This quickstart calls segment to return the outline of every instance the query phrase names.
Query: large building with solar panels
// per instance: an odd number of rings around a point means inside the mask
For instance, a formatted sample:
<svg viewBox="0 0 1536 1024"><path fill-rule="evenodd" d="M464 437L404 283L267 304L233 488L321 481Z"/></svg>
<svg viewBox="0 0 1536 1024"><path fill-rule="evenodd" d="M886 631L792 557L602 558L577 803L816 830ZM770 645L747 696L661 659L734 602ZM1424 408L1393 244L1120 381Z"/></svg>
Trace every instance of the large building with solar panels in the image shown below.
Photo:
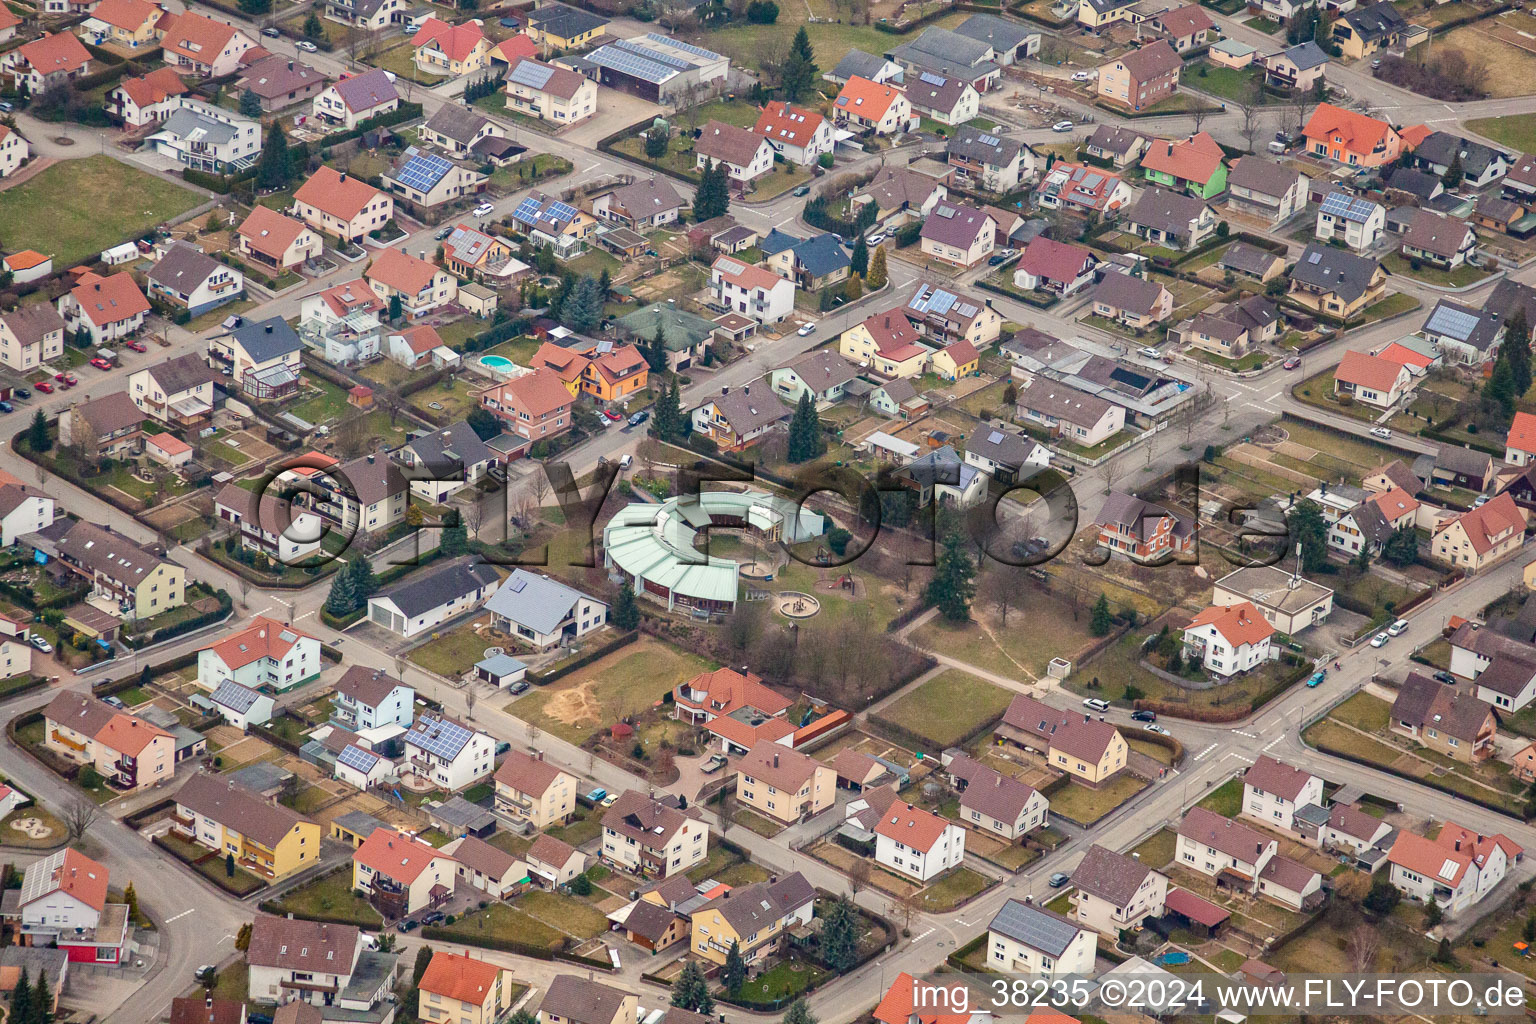
<svg viewBox="0 0 1536 1024"><path fill-rule="evenodd" d="M591 116L597 108L597 84L569 68L555 66L525 57L514 64L505 77L505 90L508 106L516 112L527 114L558 125L570 125Z"/></svg>
<svg viewBox="0 0 1536 1024"><path fill-rule="evenodd" d="M1062 915L1042 907L1010 898L1000 909L989 925L989 940L986 947L994 951L989 963L994 970L1052 977L1060 975L1087 975L1093 971L1097 945L1097 934Z"/></svg>
<svg viewBox="0 0 1536 1024"><path fill-rule="evenodd" d="M648 34L604 45L580 57L562 58L558 63L584 74L600 84L659 103L674 103L684 91L692 87L708 89L724 88L729 71L729 58L659 33Z"/></svg>
<svg viewBox="0 0 1536 1024"><path fill-rule="evenodd" d="M458 164L434 153L411 147L380 177L386 190L421 207L429 208L483 191L488 179L479 169Z"/></svg>
<svg viewBox="0 0 1536 1024"><path fill-rule="evenodd" d="M490 736L447 717L422 714L404 738L405 755L402 764L402 771L414 774L449 792L456 792L490 776L494 769L494 741Z"/></svg>

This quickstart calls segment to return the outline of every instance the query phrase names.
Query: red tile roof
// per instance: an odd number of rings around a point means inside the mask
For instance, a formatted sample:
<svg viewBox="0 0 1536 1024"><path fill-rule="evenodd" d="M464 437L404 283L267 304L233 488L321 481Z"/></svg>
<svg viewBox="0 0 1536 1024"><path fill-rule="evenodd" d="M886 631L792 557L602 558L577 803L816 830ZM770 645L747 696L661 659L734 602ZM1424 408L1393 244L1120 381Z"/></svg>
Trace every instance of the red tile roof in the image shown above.
<svg viewBox="0 0 1536 1024"><path fill-rule="evenodd" d="M139 29L148 21L158 20L163 10L148 0L102 0L91 13L91 18L131 32Z"/></svg>
<svg viewBox="0 0 1536 1024"><path fill-rule="evenodd" d="M946 819L907 803L894 802L881 816L874 830L877 834L900 842L913 850L924 853L928 852L941 837L949 823Z"/></svg>
<svg viewBox="0 0 1536 1024"><path fill-rule="evenodd" d="M1401 518L1413 515L1421 505L1414 497L1401 487L1394 487L1387 491L1376 494L1367 499L1377 505L1386 521L1395 527Z"/></svg>
<svg viewBox="0 0 1536 1024"><path fill-rule="evenodd" d="M1522 411L1516 411L1509 429L1506 442L1507 447L1530 453L1536 453L1536 415Z"/></svg>
<svg viewBox="0 0 1536 1024"><path fill-rule="evenodd" d="M452 861L452 857L422 841L387 828L376 828L355 852L353 858L354 863L363 865L400 883L410 885L437 857Z"/></svg>
<svg viewBox="0 0 1536 1024"><path fill-rule="evenodd" d="M1511 863L1524 852L1522 847L1501 833L1489 834L1477 833L1452 822L1447 822L1437 836L1435 842L1444 849L1454 852L1469 853L1480 869L1486 865L1486 859L1495 847L1501 847L1506 857Z"/></svg>
<svg viewBox="0 0 1536 1024"><path fill-rule="evenodd" d="M884 1024L911 1024L915 1011L914 977L903 971L894 981L873 1012L874 1019ZM920 1013L916 1015L919 1024L968 1024L971 1015L967 1013Z"/></svg>
<svg viewBox="0 0 1536 1024"><path fill-rule="evenodd" d="M514 65L523 58L536 58L538 54L538 46L531 38L526 35L519 33L503 41L493 49L493 56L497 56Z"/></svg>
<svg viewBox="0 0 1536 1024"><path fill-rule="evenodd" d="M141 108L162 102L169 97L188 93L190 89L172 67L161 67L141 77L123 79L120 83L120 88L135 105Z"/></svg>
<svg viewBox="0 0 1536 1024"><path fill-rule="evenodd" d="M565 386L555 374L548 370L538 369L530 373L499 385L496 390L503 396L510 395L515 399L514 406L534 417L540 417L572 404L572 396Z"/></svg>
<svg viewBox="0 0 1536 1024"><path fill-rule="evenodd" d="M503 968L485 961L441 950L435 950L418 986L421 991L440 995L476 1006L484 1005L488 996L496 987Z"/></svg>
<svg viewBox="0 0 1536 1024"><path fill-rule="evenodd" d="M1384 393L1389 393L1397 381L1402 369L1400 364L1365 352L1349 351L1344 356L1335 371L1335 380L1364 387Z"/></svg>
<svg viewBox="0 0 1536 1024"><path fill-rule="evenodd" d="M197 13L189 11L174 18L161 42L167 52L178 53L199 64L210 65L226 48L237 30L233 26L219 22Z"/></svg>
<svg viewBox="0 0 1536 1024"><path fill-rule="evenodd" d="M239 235L246 239L251 248L278 259L283 257L287 250L306 228L304 224L266 207L258 206L254 206L251 213L241 224L238 230Z"/></svg>
<svg viewBox="0 0 1536 1024"><path fill-rule="evenodd" d="M409 296L414 296L428 287L439 270L436 266L397 248L382 249L363 277L372 282L379 282L396 291Z"/></svg>
<svg viewBox="0 0 1536 1024"><path fill-rule="evenodd" d="M1234 648L1263 642L1275 633L1275 629L1251 602L1244 601L1228 606L1209 606L1194 617L1185 629L1191 629L1211 625Z"/></svg>
<svg viewBox="0 0 1536 1024"><path fill-rule="evenodd" d="M149 311L150 304L129 273L119 273L105 278L95 275L83 276L70 294L94 324L100 327L126 320Z"/></svg>
<svg viewBox="0 0 1536 1024"><path fill-rule="evenodd" d="M251 626L205 649L212 650L232 671L265 657L280 660L302 639L314 639L308 635L273 619L258 615L253 621Z"/></svg>
<svg viewBox="0 0 1536 1024"><path fill-rule="evenodd" d="M900 362L922 354L924 349L915 343L919 335L900 309L874 315L865 320L862 325L870 334L880 354L889 359Z"/></svg>
<svg viewBox="0 0 1536 1024"><path fill-rule="evenodd" d="M1512 530L1523 531L1526 522L1525 515L1507 491L1499 495L1480 507L1473 509L1445 522L1436 530L1437 534L1454 523L1461 523L1474 550L1480 555L1485 553Z"/></svg>
<svg viewBox="0 0 1536 1024"><path fill-rule="evenodd" d="M1407 127L1400 131L1399 135L1409 150L1415 149L1434 132L1426 124L1419 124Z"/></svg>
<svg viewBox="0 0 1536 1024"><path fill-rule="evenodd" d="M1208 133L1200 132L1185 140L1174 142L1159 139L1153 141L1142 159L1142 169L1165 173L1177 179L1193 181L1203 184L1209 181L1223 163L1224 151Z"/></svg>
<svg viewBox="0 0 1536 1024"><path fill-rule="evenodd" d="M781 142L789 145L803 147L810 142L825 120L822 115L817 112L782 102L773 102L764 107L753 129L755 133L763 136L771 141Z"/></svg>
<svg viewBox="0 0 1536 1024"><path fill-rule="evenodd" d="M556 374L562 381L569 382L580 379L590 362L586 357L574 351L545 341L530 360L529 364L531 368L545 368Z"/></svg>
<svg viewBox="0 0 1536 1024"><path fill-rule="evenodd" d="M433 42L451 61L460 62L466 59L485 37L481 27L472 21L457 25L452 25L434 17L428 17L411 41L414 48L420 48Z"/></svg>
<svg viewBox="0 0 1536 1024"><path fill-rule="evenodd" d="M61 73L73 74L84 68L91 60L90 54L75 35L65 32L45 36L22 45L16 51L34 71L42 75Z"/></svg>
<svg viewBox="0 0 1536 1024"><path fill-rule="evenodd" d="M1307 139L1328 140L1331 144L1335 138L1347 151L1359 154L1369 154L1377 145L1385 143L1394 132L1389 124L1363 114L1322 103L1318 105L1302 132Z"/></svg>
<svg viewBox="0 0 1536 1024"><path fill-rule="evenodd" d="M1092 257L1091 251L1084 247L1058 241L1039 235L1028 243L1016 266L1030 275L1048 280L1066 283L1076 280Z"/></svg>
<svg viewBox="0 0 1536 1024"><path fill-rule="evenodd" d="M699 674L681 686L678 691L698 690L707 694L703 702L697 702L685 696L677 697L683 704L702 708L716 715L725 716L743 707L752 707L770 716L778 715L788 710L793 702L763 684L762 677L750 672L744 674L728 667Z"/></svg>
<svg viewBox="0 0 1536 1024"><path fill-rule="evenodd" d="M424 324L406 330L401 333L412 353L418 356L424 355L443 345L443 341L437 331L429 325Z"/></svg>
<svg viewBox="0 0 1536 1024"><path fill-rule="evenodd" d="M834 106L838 109L870 121L879 121L899 96L903 95L901 91L887 84L879 83L857 76L851 76L837 97Z"/></svg>
<svg viewBox="0 0 1536 1024"><path fill-rule="evenodd" d="M1208 928L1216 927L1230 917L1230 912L1184 889L1170 889L1165 899L1165 909L1182 915L1192 921Z"/></svg>
<svg viewBox="0 0 1536 1024"><path fill-rule="evenodd" d="M1405 830L1399 832L1388 855L1389 862L1439 883L1453 888L1458 884L1472 863L1471 855L1450 850L1422 836Z"/></svg>
<svg viewBox="0 0 1536 1024"><path fill-rule="evenodd" d="M345 221L352 220L380 195L380 191L357 177L344 174L329 166L321 166L294 194L295 200Z"/></svg>
<svg viewBox="0 0 1536 1024"><path fill-rule="evenodd" d="M99 911L106 906L109 873L106 866L73 849L65 849L59 863L52 868L49 878L49 887L40 897L56 892L62 892Z"/></svg>

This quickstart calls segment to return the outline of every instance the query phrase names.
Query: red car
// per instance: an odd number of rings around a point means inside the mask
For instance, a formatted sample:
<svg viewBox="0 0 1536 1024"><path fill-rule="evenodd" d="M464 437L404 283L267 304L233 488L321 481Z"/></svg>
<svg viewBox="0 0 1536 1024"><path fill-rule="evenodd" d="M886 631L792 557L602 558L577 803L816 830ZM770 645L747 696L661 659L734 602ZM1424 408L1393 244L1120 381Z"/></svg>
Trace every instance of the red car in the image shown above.
<svg viewBox="0 0 1536 1024"><path fill-rule="evenodd" d="M35 383L33 386L37 391L44 393L52 393L55 389L53 383L45 379Z"/></svg>
<svg viewBox="0 0 1536 1024"><path fill-rule="evenodd" d="M71 388L77 385L79 382L78 378L72 373L66 373L64 377L63 384L66 388Z"/></svg>
<svg viewBox="0 0 1536 1024"><path fill-rule="evenodd" d="M113 369L113 364L107 359L99 357L95 357L90 360L90 365L102 370L107 371Z"/></svg>
<svg viewBox="0 0 1536 1024"><path fill-rule="evenodd" d="M611 421L617 422L623 418L620 413L611 409L605 409L602 414Z"/></svg>
<svg viewBox="0 0 1536 1024"><path fill-rule="evenodd" d="M54 376L54 380L61 382L65 380L66 374L65 372L57 372Z"/></svg>
<svg viewBox="0 0 1536 1024"><path fill-rule="evenodd" d="M134 352L143 353L147 352L147 348L142 342L135 340L124 341L124 346Z"/></svg>

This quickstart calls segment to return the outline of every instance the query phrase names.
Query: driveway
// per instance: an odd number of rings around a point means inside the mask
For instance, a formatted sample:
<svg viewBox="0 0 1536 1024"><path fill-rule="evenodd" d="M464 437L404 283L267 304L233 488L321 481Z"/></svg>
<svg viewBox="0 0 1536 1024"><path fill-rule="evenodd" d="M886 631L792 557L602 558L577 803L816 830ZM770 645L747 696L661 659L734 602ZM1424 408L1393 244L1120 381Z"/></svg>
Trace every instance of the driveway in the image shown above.
<svg viewBox="0 0 1536 1024"><path fill-rule="evenodd" d="M553 152L561 152L558 143L562 141L585 147L595 147L600 140L617 131L650 116L657 116L665 112L649 101L624 93L616 89L604 89L596 115L573 128L560 134L551 148Z"/></svg>

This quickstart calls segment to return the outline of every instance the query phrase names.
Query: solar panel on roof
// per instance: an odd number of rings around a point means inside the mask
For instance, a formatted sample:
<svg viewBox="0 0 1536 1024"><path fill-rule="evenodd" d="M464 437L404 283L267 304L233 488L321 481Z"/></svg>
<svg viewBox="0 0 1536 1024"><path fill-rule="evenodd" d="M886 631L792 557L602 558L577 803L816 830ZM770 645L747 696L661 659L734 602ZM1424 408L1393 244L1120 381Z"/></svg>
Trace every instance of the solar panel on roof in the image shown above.
<svg viewBox="0 0 1536 1024"><path fill-rule="evenodd" d="M694 55L714 60L721 60L725 59L722 55L698 46L667 36L657 33L648 33L645 38Z"/></svg>
<svg viewBox="0 0 1536 1024"><path fill-rule="evenodd" d="M995 445L1001 443L1004 436L1002 432L995 430L989 433L988 442Z"/></svg>
<svg viewBox="0 0 1536 1024"><path fill-rule="evenodd" d="M1314 252L1308 255L1308 263L1313 265L1318 264L1321 260L1321 253L1317 252Z"/></svg>
<svg viewBox="0 0 1536 1024"><path fill-rule="evenodd" d="M942 315L948 312L957 301L957 297L951 293L941 290L936 290L929 302L929 311Z"/></svg>
<svg viewBox="0 0 1536 1024"><path fill-rule="evenodd" d="M1320 212L1362 223L1368 220L1374 209L1375 204L1337 192L1332 192L1325 197L1320 207Z"/></svg>
<svg viewBox="0 0 1536 1024"><path fill-rule="evenodd" d="M991 135L980 135L978 141L983 144L990 146L996 146L1000 144L1000 139Z"/></svg>
<svg viewBox="0 0 1536 1024"><path fill-rule="evenodd" d="M1088 188L1097 188L1100 183L1104 180L1102 175L1095 174L1089 174L1084 177L1082 184Z"/></svg>
<svg viewBox="0 0 1536 1024"><path fill-rule="evenodd" d="M520 61L508 76L513 82L534 89L543 89L554 73L555 68L528 61Z"/></svg>
<svg viewBox="0 0 1536 1024"><path fill-rule="evenodd" d="M1477 325L1479 318L1475 315L1453 307L1439 306L1432 313L1425 325L1425 329L1462 338L1469 337Z"/></svg>
<svg viewBox="0 0 1536 1024"><path fill-rule="evenodd" d="M444 720L420 722L413 730L410 739L411 743L437 756L452 760L467 743L471 735L470 731L456 723Z"/></svg>
<svg viewBox="0 0 1536 1024"><path fill-rule="evenodd" d="M451 169L452 165L445 159L436 155L408 149L407 154L409 158L396 175L397 180L411 188L424 193L430 191Z"/></svg>
<svg viewBox="0 0 1536 1024"><path fill-rule="evenodd" d="M338 763L367 774L378 761L378 757L354 745L348 745L337 756Z"/></svg>
<svg viewBox="0 0 1536 1024"><path fill-rule="evenodd" d="M920 80L926 84L935 85L943 85L947 80L941 76L926 72L920 73Z"/></svg>
<svg viewBox="0 0 1536 1024"><path fill-rule="evenodd" d="M973 317L978 311L978 307L969 303L958 303L955 307L956 311L961 315L965 317Z"/></svg>
<svg viewBox="0 0 1536 1024"><path fill-rule="evenodd" d="M945 219L951 219L956 216L957 211L953 208L944 206L940 206L935 211L936 215Z"/></svg>
<svg viewBox="0 0 1536 1024"><path fill-rule="evenodd" d="M550 205L546 215L557 220L572 220L578 215L579 211L565 203L556 201Z"/></svg>
<svg viewBox="0 0 1536 1024"><path fill-rule="evenodd" d="M515 219L531 222L535 221L538 217L541 206L539 202L532 198L526 198L519 203L514 213Z"/></svg>

